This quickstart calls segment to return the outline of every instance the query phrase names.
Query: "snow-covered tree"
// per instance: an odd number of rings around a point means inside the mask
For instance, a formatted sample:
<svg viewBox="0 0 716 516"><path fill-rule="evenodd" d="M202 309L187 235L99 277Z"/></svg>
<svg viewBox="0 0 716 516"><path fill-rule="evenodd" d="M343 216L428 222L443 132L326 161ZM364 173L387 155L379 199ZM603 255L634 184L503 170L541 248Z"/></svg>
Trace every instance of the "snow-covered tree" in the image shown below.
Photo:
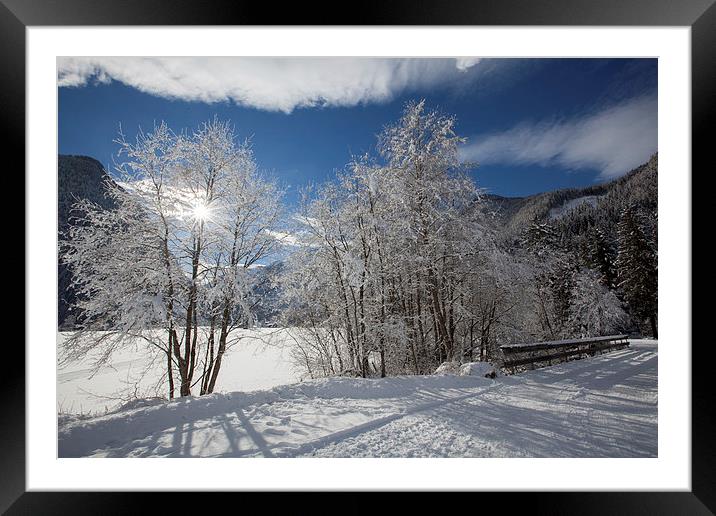
<svg viewBox="0 0 716 516"><path fill-rule="evenodd" d="M304 206L300 219L307 239L305 249L292 257L293 285L286 290L293 299L321 299L321 305L303 303L304 316L311 319L296 322L325 330L334 337L335 345L312 347L331 350L339 369L363 375L431 372L441 361L455 357L461 352L467 333L462 330L467 312L461 308L467 286L465 273L480 253L481 228L476 222L478 195L474 184L464 173L465 166L458 157L458 145L464 140L454 133L454 119L426 109L424 102L407 103L401 120L383 130L378 139L379 157L355 157L337 182L325 186ZM316 343L326 332L303 332L304 337L310 334Z"/></svg>
<svg viewBox="0 0 716 516"><path fill-rule="evenodd" d="M569 309L569 318L570 336L577 337L585 337L605 335L611 335L623 332L629 325L629 318L621 302L614 291L605 286L599 273L585 267L575 276L572 298Z"/></svg>
<svg viewBox="0 0 716 516"><path fill-rule="evenodd" d="M275 250L277 243L273 233L281 219L281 191L259 174L248 142L238 143L231 125L214 119L191 133L176 135L163 122L149 134L141 133L130 143L121 134L119 140L121 162L116 169L122 180L108 188L118 209L106 210L86 202L75 206L78 214L63 252L63 259L72 268L80 297L81 329L67 342L65 359L97 352L97 365L107 362L115 350L130 339L142 338L167 356L168 397L175 396L174 380L178 375L180 395L187 396L199 381L201 394L213 391L232 328L251 323L251 292L255 278L246 271Z"/></svg>
<svg viewBox="0 0 716 516"><path fill-rule="evenodd" d="M598 227L594 227L588 234L586 244L586 258L589 264L598 271L600 275L599 279L601 283L611 289L616 288L616 261L615 252L602 229Z"/></svg>

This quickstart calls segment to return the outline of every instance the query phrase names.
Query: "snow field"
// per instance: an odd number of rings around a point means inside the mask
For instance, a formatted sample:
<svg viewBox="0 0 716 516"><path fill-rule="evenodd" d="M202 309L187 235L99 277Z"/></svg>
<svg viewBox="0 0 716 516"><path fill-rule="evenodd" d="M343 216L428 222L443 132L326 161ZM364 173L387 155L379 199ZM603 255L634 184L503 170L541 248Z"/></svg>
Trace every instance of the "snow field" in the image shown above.
<svg viewBox="0 0 716 516"><path fill-rule="evenodd" d="M127 402L123 398L134 396L134 383L138 384L137 395L141 398L148 398L158 395L166 398L166 381L161 380L166 369L165 358L148 349L145 343L137 342L136 346L131 346L117 353L112 360L112 365L103 367L92 377L92 357L57 368L57 411L64 414L100 415L117 408ZM244 337L227 350L217 382L216 392L251 391L298 382L299 378L289 358L290 351L286 331L281 329L265 328L253 330L237 330L231 334ZM58 337L58 346L62 346L69 333L59 332ZM198 391L197 385L192 391Z"/></svg>
<svg viewBox="0 0 716 516"><path fill-rule="evenodd" d="M603 355L493 380L477 376L435 375L374 379L329 378L251 392L233 392L150 404L92 418L64 417L59 426L59 457L131 457L485 457L657 457L657 344L653 341L633 341L630 348Z"/></svg>

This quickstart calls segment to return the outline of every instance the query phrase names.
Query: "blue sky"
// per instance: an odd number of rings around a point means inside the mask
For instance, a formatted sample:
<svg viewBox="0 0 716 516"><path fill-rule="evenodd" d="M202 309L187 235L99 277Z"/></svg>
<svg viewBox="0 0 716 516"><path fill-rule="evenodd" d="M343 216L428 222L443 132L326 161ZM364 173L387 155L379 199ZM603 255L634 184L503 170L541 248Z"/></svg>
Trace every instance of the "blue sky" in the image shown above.
<svg viewBox="0 0 716 516"><path fill-rule="evenodd" d="M428 106L457 117L457 132L469 140L462 150L463 157L480 164L472 173L479 186L499 195L522 196L558 188L583 186L617 177L643 162L657 149L657 59L527 59L203 58L59 58L58 63L59 153L91 155L110 169L118 147L114 143L120 124L127 137L133 137L140 126L146 130L162 119L175 130L194 127L212 117L232 120L240 137L251 137L258 166L289 188L287 200L295 203L299 187L329 179L356 154L374 150L377 132L398 118L406 100L425 98Z"/></svg>

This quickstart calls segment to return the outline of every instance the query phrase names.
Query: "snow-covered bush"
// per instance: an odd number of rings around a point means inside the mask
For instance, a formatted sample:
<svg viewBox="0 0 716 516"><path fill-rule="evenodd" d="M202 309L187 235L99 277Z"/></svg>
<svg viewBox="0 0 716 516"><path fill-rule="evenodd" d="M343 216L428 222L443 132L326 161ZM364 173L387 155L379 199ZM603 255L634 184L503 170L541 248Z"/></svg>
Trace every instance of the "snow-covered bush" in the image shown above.
<svg viewBox="0 0 716 516"><path fill-rule="evenodd" d="M497 374L497 369L493 365L488 362L470 362L462 365L459 369L458 376L477 376L494 378Z"/></svg>
<svg viewBox="0 0 716 516"><path fill-rule="evenodd" d="M497 370L490 362L469 362L461 365L459 362L454 361L444 362L435 370L434 375L476 376L494 378L497 374Z"/></svg>
<svg viewBox="0 0 716 516"><path fill-rule="evenodd" d="M434 375L456 375L460 374L461 367L459 362L451 361L449 362L444 362L435 370Z"/></svg>

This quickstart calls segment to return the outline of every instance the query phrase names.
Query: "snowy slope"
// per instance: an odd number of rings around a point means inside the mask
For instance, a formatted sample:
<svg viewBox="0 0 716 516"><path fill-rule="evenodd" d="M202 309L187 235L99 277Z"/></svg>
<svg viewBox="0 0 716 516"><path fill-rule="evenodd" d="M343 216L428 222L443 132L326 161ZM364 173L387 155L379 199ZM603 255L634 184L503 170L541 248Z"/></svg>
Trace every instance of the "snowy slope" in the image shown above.
<svg viewBox="0 0 716 516"><path fill-rule="evenodd" d="M657 344L653 341L633 341L630 348L584 360L492 380L478 376L424 376L377 379L332 378L248 393L238 392L150 404L94 418L61 418L59 429L59 457L287 457L310 456L335 457L424 457L657 457Z"/></svg>
<svg viewBox="0 0 716 516"><path fill-rule="evenodd" d="M588 204L592 206L596 206L600 196L590 195L570 200L557 207L551 208L548 214L548 219L556 219L564 215L568 212L584 204Z"/></svg>

